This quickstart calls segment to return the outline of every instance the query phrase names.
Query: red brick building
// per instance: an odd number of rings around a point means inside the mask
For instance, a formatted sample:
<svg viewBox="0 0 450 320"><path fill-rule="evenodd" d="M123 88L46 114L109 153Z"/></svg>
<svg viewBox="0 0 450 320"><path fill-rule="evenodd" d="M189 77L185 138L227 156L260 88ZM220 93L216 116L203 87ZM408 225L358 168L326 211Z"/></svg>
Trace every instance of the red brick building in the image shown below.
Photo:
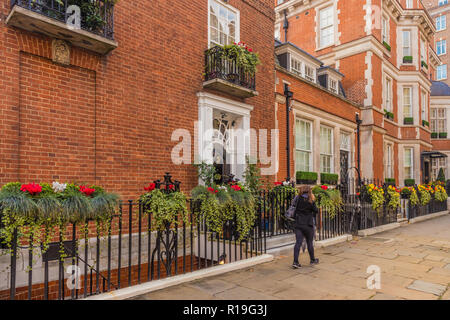
<svg viewBox="0 0 450 320"><path fill-rule="evenodd" d="M171 156L172 150L181 140L180 136L171 134L177 129L188 130L192 142L183 159L192 163L196 154L194 135L195 122L203 120L203 129L212 127L223 118L241 128L259 128L272 129L274 69L273 41L274 25L274 4L272 0L259 1L253 0L202 0L169 2L165 0L145 1L120 1L112 8L103 1L92 2L102 23L88 22L81 9L81 30L66 23L64 8L54 0L25 1L0 0L0 176L0 185L11 181L34 182L73 181L103 185L109 190L119 192L123 198L135 197L143 192L143 187L152 180L161 178L165 172L171 172L174 178L181 181L183 190L189 190L198 183L196 169L190 164L173 163ZM261 61L253 87L251 82L231 84L228 71L219 79L220 73L214 73L205 81L205 50L217 44L224 44L243 41L259 53ZM238 175L242 173L242 168L231 164L228 172ZM249 153L249 143L240 152ZM68 4L78 3L70 0Z"/></svg>
<svg viewBox="0 0 450 320"><path fill-rule="evenodd" d="M354 0L320 1L285 0L277 1L275 35L282 42L291 42L321 60L325 66L330 66L343 74L342 85L348 99L361 106L360 115L363 121L361 128L361 169L363 177L372 178L395 178L397 183L403 186L405 179L414 179L416 183L429 180L431 173L431 160L426 153L432 149L429 113L431 80L439 63L439 59L432 47L435 28L433 21L420 2L391 0L359 1Z"/></svg>

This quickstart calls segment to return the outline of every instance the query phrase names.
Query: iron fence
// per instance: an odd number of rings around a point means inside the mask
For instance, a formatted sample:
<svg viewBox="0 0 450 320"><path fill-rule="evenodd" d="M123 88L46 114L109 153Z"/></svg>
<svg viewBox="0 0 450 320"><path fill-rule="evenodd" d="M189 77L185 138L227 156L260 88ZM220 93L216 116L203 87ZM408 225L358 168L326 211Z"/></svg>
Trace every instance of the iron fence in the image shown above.
<svg viewBox="0 0 450 320"><path fill-rule="evenodd" d="M407 217L409 221L410 220L414 218L431 214L448 210L447 204L447 200L442 202L432 198L428 204L424 206L420 205L412 206L411 203L408 203L408 213Z"/></svg>
<svg viewBox="0 0 450 320"><path fill-rule="evenodd" d="M74 12L66 10L73 5L80 7L81 21L81 28L86 31L97 34L108 39L113 40L114 38L114 3L110 0L92 0L88 1L80 0L11 0L11 8L16 5L61 22L66 23L69 16Z"/></svg>
<svg viewBox="0 0 450 320"><path fill-rule="evenodd" d="M223 48L219 46L216 46L205 51L205 81L216 79L221 79L251 90L256 90L256 85L255 74L245 71L243 67L239 66L237 59L237 57L225 57Z"/></svg>

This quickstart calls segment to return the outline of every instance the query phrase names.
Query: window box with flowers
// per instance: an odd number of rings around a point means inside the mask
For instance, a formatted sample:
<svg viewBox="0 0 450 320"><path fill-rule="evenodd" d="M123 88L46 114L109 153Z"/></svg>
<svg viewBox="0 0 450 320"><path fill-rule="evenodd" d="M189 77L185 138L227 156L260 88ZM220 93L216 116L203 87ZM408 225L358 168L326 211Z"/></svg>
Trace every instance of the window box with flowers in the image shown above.
<svg viewBox="0 0 450 320"><path fill-rule="evenodd" d="M414 119L411 117L405 117L404 120L404 124L406 125L410 125L414 124Z"/></svg>
<svg viewBox="0 0 450 320"><path fill-rule="evenodd" d="M204 87L220 91L242 98L247 98L255 96L259 94L256 90L255 78L257 70L257 67L260 63L259 55L255 51L242 41L237 44L218 46L218 45L205 51L205 58Z"/></svg>
<svg viewBox="0 0 450 320"><path fill-rule="evenodd" d="M425 120L422 120L422 126L427 127L429 127L429 122Z"/></svg>
<svg viewBox="0 0 450 320"><path fill-rule="evenodd" d="M341 194L339 190L324 185L318 186L313 187L312 191L316 199L316 203L319 208L324 210L328 214L330 218L334 218L335 216L343 211L343 202Z"/></svg>
<svg viewBox="0 0 450 320"><path fill-rule="evenodd" d="M403 59L403 63L406 63L411 64L413 61L413 57L411 56L404 56Z"/></svg>

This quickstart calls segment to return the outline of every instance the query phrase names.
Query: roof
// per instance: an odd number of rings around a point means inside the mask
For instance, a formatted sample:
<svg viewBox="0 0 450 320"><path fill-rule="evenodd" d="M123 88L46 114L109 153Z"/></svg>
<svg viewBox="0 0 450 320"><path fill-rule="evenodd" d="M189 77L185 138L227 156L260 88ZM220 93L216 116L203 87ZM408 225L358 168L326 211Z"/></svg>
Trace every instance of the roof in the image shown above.
<svg viewBox="0 0 450 320"><path fill-rule="evenodd" d="M446 83L438 81L432 81L431 92L431 96L450 96L450 88Z"/></svg>
<svg viewBox="0 0 450 320"><path fill-rule="evenodd" d="M447 158L448 156L441 152L437 151L425 151L421 153L422 157L428 157L436 159L437 158Z"/></svg>
<svg viewBox="0 0 450 320"><path fill-rule="evenodd" d="M294 44L290 42L282 42L276 39L275 40L275 48L277 48L285 45L289 45L293 47L303 53L316 61L321 67L323 64L323 62L304 50L300 48Z"/></svg>
<svg viewBox="0 0 450 320"><path fill-rule="evenodd" d="M344 74L343 74L336 69L330 66L323 66L318 69L320 70L327 70L327 69L331 70L335 72L343 77L344 77Z"/></svg>

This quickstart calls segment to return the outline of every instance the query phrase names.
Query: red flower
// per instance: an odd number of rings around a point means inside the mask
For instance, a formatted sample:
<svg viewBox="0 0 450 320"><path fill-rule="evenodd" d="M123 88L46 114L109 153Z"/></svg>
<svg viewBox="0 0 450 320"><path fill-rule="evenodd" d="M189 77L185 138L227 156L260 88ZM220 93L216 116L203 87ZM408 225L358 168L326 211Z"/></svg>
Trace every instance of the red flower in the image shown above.
<svg viewBox="0 0 450 320"><path fill-rule="evenodd" d="M275 186L278 186L282 185L282 182L274 182Z"/></svg>
<svg viewBox="0 0 450 320"><path fill-rule="evenodd" d="M35 195L40 193L41 191L42 193L42 188L39 184L31 183L32 184L22 185L20 190L23 192L27 192L31 194L31 195Z"/></svg>
<svg viewBox="0 0 450 320"><path fill-rule="evenodd" d="M249 52L253 52L253 51L250 47L248 50Z"/></svg>
<svg viewBox="0 0 450 320"><path fill-rule="evenodd" d="M172 184L169 185L169 190L174 190L175 188L176 187Z"/></svg>
<svg viewBox="0 0 450 320"><path fill-rule="evenodd" d="M359 192L355 195L360 196L360 193Z"/></svg>
<svg viewBox="0 0 450 320"><path fill-rule="evenodd" d="M209 186L208 191L214 194L218 193L218 190L213 189L215 188L210 187Z"/></svg>
<svg viewBox="0 0 450 320"><path fill-rule="evenodd" d="M232 188L232 189L236 191L241 191L241 189L238 185L234 185L230 187Z"/></svg>
<svg viewBox="0 0 450 320"><path fill-rule="evenodd" d="M320 187L324 190L328 190L328 186L323 185L323 186Z"/></svg>
<svg viewBox="0 0 450 320"><path fill-rule="evenodd" d="M156 184L154 183L150 183L149 186L144 188L144 190L149 192L154 190L156 188Z"/></svg>
<svg viewBox="0 0 450 320"><path fill-rule="evenodd" d="M80 186L79 189L79 191L83 193L87 196L91 196L96 190L92 188L89 188L85 186Z"/></svg>

